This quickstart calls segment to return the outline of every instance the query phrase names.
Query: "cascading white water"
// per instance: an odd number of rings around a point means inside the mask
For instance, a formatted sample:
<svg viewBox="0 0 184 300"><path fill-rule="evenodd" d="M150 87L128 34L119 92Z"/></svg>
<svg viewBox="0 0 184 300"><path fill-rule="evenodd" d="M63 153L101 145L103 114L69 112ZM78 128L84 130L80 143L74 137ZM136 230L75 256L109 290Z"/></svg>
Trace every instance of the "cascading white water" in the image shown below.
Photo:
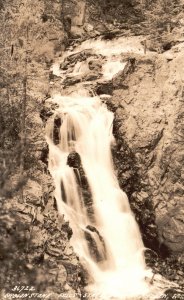
<svg viewBox="0 0 184 300"><path fill-rule="evenodd" d="M53 139L54 117L47 123L47 139L49 146L49 169L55 181L56 191L55 193L59 212L64 215L69 221L73 231L71 242L82 263L85 265L92 279L89 285L88 290L100 295L104 299L126 299L126 297L132 297L145 294L149 288L145 280L145 276L150 276L151 271L146 269L143 252L144 247L141 238L138 226L130 209L126 194L120 188L113 167L111 152L111 144L115 141L112 133L113 113L107 110L106 105L101 103L99 97L69 97L55 96L53 101L58 103L59 107L55 113L61 120L61 125L59 134L60 138L59 144L55 145ZM68 161L68 157L71 152L77 155L86 176L92 200L92 219L89 213L83 197L80 173L76 167L69 166ZM98 253L100 259L95 258L94 251ZM86 235L90 236L91 245L87 239ZM93 248L95 243L95 251Z"/></svg>

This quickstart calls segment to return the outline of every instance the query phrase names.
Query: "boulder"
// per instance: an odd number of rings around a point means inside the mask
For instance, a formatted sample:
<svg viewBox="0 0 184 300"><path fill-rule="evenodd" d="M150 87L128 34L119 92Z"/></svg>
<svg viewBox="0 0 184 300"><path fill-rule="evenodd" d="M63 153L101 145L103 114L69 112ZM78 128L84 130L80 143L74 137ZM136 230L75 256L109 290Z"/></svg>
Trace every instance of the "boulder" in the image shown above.
<svg viewBox="0 0 184 300"><path fill-rule="evenodd" d="M92 257L98 262L104 261L106 258L106 250L104 241L102 237L98 231L94 226L88 225L84 233L86 239L88 244L89 251Z"/></svg>

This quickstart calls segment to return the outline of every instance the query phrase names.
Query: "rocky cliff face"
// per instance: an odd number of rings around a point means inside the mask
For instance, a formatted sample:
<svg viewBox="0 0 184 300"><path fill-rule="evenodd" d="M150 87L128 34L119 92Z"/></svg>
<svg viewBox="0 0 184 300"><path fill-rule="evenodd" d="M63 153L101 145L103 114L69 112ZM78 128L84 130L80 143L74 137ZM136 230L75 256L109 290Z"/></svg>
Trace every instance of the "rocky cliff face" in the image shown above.
<svg viewBox="0 0 184 300"><path fill-rule="evenodd" d="M114 133L117 140L117 144L114 151L114 159L118 174L120 185L128 194L132 208L140 225L144 241L146 246L156 251L162 257L168 257L169 253L175 256L174 262L180 261L182 267L183 261L183 234L184 224L182 215L183 209L183 193L182 164L184 147L183 142L183 78L182 71L183 65L181 52L183 48L183 44L175 47L169 52L162 55L147 54L144 58L133 56L134 61L134 69L124 79L121 74L113 81L116 85L112 95L112 102L108 105L115 111Z"/></svg>
<svg viewBox="0 0 184 300"><path fill-rule="evenodd" d="M164 55L156 55L148 54L143 58L135 57L135 62L134 71L124 80L119 77L118 89L114 91L112 100L118 103L115 114L117 122L116 121L119 136L124 136L125 141L134 155L135 163L138 168L139 185L139 191L132 194L132 199L147 203L152 202L156 215L156 224L158 225L160 242L166 244L171 251L179 253L183 252L183 223L181 215L183 207L182 200L183 188L182 173L183 145L182 141L183 137L183 116L183 88L182 84L183 80L182 69L183 68L182 55L179 49L180 45L171 50L171 52ZM126 174L119 178L122 182L122 187L126 190Z"/></svg>
<svg viewBox="0 0 184 300"><path fill-rule="evenodd" d="M148 54L143 57L135 56L131 58L134 62L133 68L125 78L122 74L117 75L113 82L114 90L112 96L112 102L109 104L115 112L115 126L114 131L116 136L120 139L124 136L124 142L126 146L117 144L118 152L114 154L119 163L123 157L123 152L127 146L131 151L135 166L133 168L137 173L137 179L139 184L143 188L137 193L131 195L135 200L143 202L152 202L157 216L157 221L158 227L166 219L160 233L160 242L166 244L173 252L182 252L183 247L182 242L182 228L183 224L179 212L182 208L182 185L181 162L183 150L182 139L182 123L183 107L182 66L180 46L176 46L170 53L159 55ZM121 185L130 195L132 191L128 187L128 180L132 176L123 168L119 173ZM166 214L173 217L168 220ZM171 226L172 218L176 220ZM178 242L174 232L177 232ZM179 231L181 235L179 239ZM176 230L176 227L181 230Z"/></svg>
<svg viewBox="0 0 184 300"><path fill-rule="evenodd" d="M5 298L7 293L12 293L12 289L17 286L14 292L18 294L25 293L45 293L49 299L58 299L58 294L66 292L74 294L79 292L81 267L79 261L69 243L72 233L69 225L62 216L58 216L55 200L53 194L54 188L53 183L47 169L47 146L44 135L44 120L47 116L47 110L42 110L45 99L49 96L49 70L54 58L60 55L64 49L67 42L67 38L62 21L62 6L60 1L30 1L6 1L2 3L0 9L1 21L1 79L0 85L1 91L1 122L3 126L1 132L1 155L0 159L1 167L1 182L1 213L0 217L1 227L1 247L0 256L2 273L0 277L1 299ZM21 286L34 286L33 291L18 290ZM40 296L35 294L34 299Z"/></svg>

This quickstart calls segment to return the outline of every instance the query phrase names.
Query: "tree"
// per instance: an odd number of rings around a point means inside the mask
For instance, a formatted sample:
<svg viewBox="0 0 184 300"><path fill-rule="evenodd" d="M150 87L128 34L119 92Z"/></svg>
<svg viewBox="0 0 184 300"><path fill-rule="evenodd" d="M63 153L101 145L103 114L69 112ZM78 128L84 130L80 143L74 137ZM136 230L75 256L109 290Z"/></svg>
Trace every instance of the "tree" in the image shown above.
<svg viewBox="0 0 184 300"><path fill-rule="evenodd" d="M180 0L173 0L175 1L169 0L161 0L151 1L147 0L142 3L143 8L145 12L145 16L149 29L149 33L153 34L157 33L161 33L165 31L171 31L173 26L175 25L175 21L173 17L179 12L180 4Z"/></svg>

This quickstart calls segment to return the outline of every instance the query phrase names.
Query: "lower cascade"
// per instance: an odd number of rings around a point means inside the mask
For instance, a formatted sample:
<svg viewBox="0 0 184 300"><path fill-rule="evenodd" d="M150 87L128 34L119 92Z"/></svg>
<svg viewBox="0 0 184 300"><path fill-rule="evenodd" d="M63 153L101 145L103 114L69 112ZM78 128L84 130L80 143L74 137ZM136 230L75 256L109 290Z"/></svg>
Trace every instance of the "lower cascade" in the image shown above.
<svg viewBox="0 0 184 300"><path fill-rule="evenodd" d="M82 97L78 96L72 97L57 95L52 100L59 105L53 117L48 121L47 128L47 139L49 146L49 169L54 179L56 188L55 195L59 212L64 215L69 222L73 232L71 243L81 262L89 275L89 280L88 291L94 293L98 299L127 299L145 295L149 290L149 285L146 281L146 277L152 277L152 272L145 266L144 253L144 247L138 227L133 214L131 211L126 194L120 188L113 167L111 152L111 146L115 141L112 133L113 125L113 113L109 111L104 103L102 103L99 97Z"/></svg>

